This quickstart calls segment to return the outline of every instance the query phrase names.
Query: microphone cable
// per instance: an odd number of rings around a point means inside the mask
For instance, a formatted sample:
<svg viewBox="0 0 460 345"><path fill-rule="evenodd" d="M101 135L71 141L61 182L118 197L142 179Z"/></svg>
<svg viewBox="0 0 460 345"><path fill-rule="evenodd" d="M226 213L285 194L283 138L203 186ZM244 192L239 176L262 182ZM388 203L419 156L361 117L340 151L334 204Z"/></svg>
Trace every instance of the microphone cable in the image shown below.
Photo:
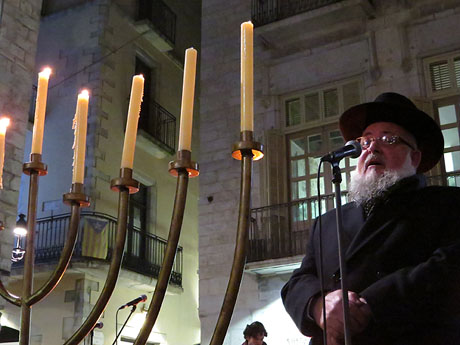
<svg viewBox="0 0 460 345"><path fill-rule="evenodd" d="M320 175L321 167L323 163L323 160L320 160L317 172L317 192L318 210L319 216L318 214L319 230L319 251L320 263L319 267L320 283L321 297L323 306L322 310L323 322L324 328L322 333L323 337L323 344L327 345L327 331L326 312L325 293L324 284L325 286L323 267L323 252L322 229L322 217L321 200L320 179ZM314 241L313 237L311 240Z"/></svg>

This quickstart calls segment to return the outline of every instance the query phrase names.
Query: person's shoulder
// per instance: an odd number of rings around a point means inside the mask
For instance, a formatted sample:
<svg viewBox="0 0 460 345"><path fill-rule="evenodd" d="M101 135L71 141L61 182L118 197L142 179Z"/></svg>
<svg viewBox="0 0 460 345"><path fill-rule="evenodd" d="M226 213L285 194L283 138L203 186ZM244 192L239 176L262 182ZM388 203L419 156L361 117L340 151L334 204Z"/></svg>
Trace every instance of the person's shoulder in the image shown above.
<svg viewBox="0 0 460 345"><path fill-rule="evenodd" d="M419 190L419 193L423 194L434 195L441 195L460 196L460 187L450 186L441 186L435 185L437 186L428 186L423 188Z"/></svg>
<svg viewBox="0 0 460 345"><path fill-rule="evenodd" d="M443 201L450 203L460 202L460 187L446 186L428 186L418 190L415 196L418 200L434 202Z"/></svg>

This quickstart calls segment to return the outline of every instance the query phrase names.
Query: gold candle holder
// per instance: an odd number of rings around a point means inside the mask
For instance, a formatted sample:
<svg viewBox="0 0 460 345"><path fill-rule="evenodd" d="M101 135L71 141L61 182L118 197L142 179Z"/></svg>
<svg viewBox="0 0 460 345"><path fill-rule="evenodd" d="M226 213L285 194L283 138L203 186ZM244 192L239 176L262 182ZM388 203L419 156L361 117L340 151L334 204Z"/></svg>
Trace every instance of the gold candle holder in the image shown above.
<svg viewBox="0 0 460 345"><path fill-rule="evenodd" d="M145 321L134 344L137 345L145 345L158 316L166 292L169 279L172 269L179 241L185 207L187 192L188 180L199 175L198 163L191 161L191 152L187 150L181 150L177 152L177 159L169 163L169 172L173 177L178 177L173 211L169 234L165 254L153 296L148 311Z"/></svg>
<svg viewBox="0 0 460 345"><path fill-rule="evenodd" d="M211 339L210 345L222 345L233 313L242 279L245 264L246 254L246 244L248 237L251 185L252 165L252 161L263 158L263 144L253 141L253 131L242 131L240 135L241 140L233 145L232 157L241 161L241 175L240 194L239 213L236 243L233 262L231 272L224 299L218 319L213 335Z"/></svg>
<svg viewBox="0 0 460 345"><path fill-rule="evenodd" d="M126 237L127 227L129 194L136 193L139 189L139 182L132 178L132 169L128 168L120 168L120 177L116 178L111 181L111 189L119 193L118 216L115 244L107 277L104 286L100 295L89 315L80 327L64 344L74 345L78 344L89 334L96 324L101 316L107 305L115 287L121 266Z"/></svg>

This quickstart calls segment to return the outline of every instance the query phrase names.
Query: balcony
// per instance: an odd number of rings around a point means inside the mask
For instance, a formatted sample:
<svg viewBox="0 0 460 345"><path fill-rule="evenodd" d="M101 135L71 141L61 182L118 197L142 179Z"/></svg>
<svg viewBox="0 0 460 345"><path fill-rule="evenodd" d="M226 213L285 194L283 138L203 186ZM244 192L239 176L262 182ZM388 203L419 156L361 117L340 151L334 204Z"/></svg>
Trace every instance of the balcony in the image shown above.
<svg viewBox="0 0 460 345"><path fill-rule="evenodd" d="M117 219L109 215L93 212L81 212L80 229L71 262L80 262L90 260L110 261L115 243L115 238L117 223ZM167 241L155 235L147 233L136 227L128 228L126 247L122 264L122 268L147 276L158 278L165 253ZM58 262L66 239L70 221L70 213L62 215L38 219L36 227L36 247L35 260L36 264ZM178 247L169 283L180 287L182 283L183 255L183 247ZM23 267L24 261L13 263L13 268Z"/></svg>
<svg viewBox="0 0 460 345"><path fill-rule="evenodd" d="M150 101L148 107L144 107L141 111L141 115L139 121L139 129L143 131L148 138L164 150L170 154L174 154L176 150L176 145L175 141L176 137L176 117L173 115L156 102Z"/></svg>
<svg viewBox="0 0 460 345"><path fill-rule="evenodd" d="M138 11L137 20L135 24L137 31L141 33L145 32L150 29L152 29L145 36L156 48L163 52L169 51L173 49L175 43L176 25L176 15L162 0L138 0Z"/></svg>
<svg viewBox="0 0 460 345"><path fill-rule="evenodd" d="M251 209L251 219L249 231L249 245L247 261L247 269L256 271L261 274L263 270L272 273L277 270L275 266L298 265L305 252L310 229L318 212L318 199L314 197L288 203ZM427 177L427 185L444 185L460 187L460 172L453 172L438 176ZM322 213L334 207L334 194L322 195ZM342 204L348 202L347 192L343 192L342 197Z"/></svg>
<svg viewBox="0 0 460 345"><path fill-rule="evenodd" d="M252 0L252 21L256 27L264 25L283 19L302 13L320 8L344 0Z"/></svg>

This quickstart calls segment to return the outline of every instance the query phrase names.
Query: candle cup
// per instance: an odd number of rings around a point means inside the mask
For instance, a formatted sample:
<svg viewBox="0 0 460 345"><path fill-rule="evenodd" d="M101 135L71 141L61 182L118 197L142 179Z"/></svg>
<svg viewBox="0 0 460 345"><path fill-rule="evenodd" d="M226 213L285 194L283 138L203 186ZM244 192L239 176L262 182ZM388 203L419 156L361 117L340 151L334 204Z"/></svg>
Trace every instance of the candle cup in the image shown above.
<svg viewBox="0 0 460 345"><path fill-rule="evenodd" d="M181 170L185 170L188 172L188 176L191 178L195 177L199 175L199 164L191 160L191 152L187 150L178 150L176 160L169 162L169 173L176 178Z"/></svg>
<svg viewBox="0 0 460 345"><path fill-rule="evenodd" d="M235 143L232 147L232 157L237 160L241 160L244 153L251 151L252 155L252 160L256 161L262 159L264 155L263 150L263 144L253 141L253 131L242 131L240 134L240 141Z"/></svg>

